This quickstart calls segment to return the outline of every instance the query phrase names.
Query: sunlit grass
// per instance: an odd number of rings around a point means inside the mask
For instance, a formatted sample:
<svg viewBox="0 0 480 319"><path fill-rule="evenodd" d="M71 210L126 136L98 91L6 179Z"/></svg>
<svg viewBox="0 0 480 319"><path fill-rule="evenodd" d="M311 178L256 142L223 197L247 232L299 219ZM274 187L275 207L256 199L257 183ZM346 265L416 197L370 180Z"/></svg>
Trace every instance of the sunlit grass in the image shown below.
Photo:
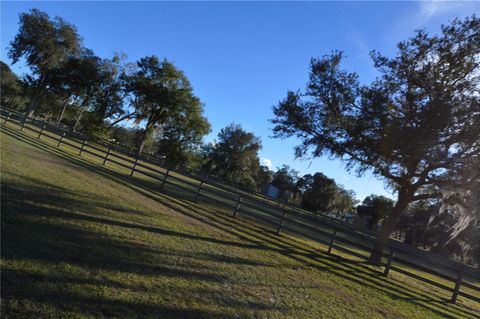
<svg viewBox="0 0 480 319"><path fill-rule="evenodd" d="M233 207L213 201L193 203L194 191L186 192L169 183L160 191L160 181L138 174L130 178L128 169L111 164L101 165L102 160L85 153L79 158L77 150L64 145L58 150L56 143L45 138L38 142L35 133L20 133L12 124L5 128L2 123L1 146L2 196L2 317L80 317L241 318L472 318L480 316L480 305L460 297L458 305L448 304L450 294L396 273L387 279L379 275L383 269L369 266L337 251L332 255L325 254L326 246L284 232L278 237L273 227L255 222L240 214L235 218L231 217Z"/></svg>

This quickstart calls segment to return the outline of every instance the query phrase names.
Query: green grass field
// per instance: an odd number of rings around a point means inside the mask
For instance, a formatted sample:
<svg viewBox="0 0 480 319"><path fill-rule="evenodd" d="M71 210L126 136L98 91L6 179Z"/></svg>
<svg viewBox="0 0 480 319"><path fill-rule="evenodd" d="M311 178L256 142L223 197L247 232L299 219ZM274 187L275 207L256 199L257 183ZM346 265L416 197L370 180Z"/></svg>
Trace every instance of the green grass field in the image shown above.
<svg viewBox="0 0 480 319"><path fill-rule="evenodd" d="M79 157L78 152L65 146L59 149L47 140L39 141L27 132L21 133L12 125L2 126L1 133L2 261L1 286L2 318L82 318L87 317L220 318L480 318L480 305L460 297L456 305L448 304L451 294L396 273L387 279L378 273L383 269L373 267L339 254L329 256L322 245L287 234L275 235L273 231L240 215L233 219L229 211L213 204L193 203L191 194L181 193L171 186L159 191L159 182L140 175L128 176L128 170L109 165L101 166L99 160L87 155Z"/></svg>

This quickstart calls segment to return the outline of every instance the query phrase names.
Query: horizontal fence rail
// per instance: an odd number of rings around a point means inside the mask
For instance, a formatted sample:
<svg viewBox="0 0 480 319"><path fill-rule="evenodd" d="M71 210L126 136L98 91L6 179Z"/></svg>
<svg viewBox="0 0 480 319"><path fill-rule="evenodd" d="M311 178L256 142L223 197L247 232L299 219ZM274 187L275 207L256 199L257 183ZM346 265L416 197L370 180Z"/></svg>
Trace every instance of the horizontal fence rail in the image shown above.
<svg viewBox="0 0 480 319"><path fill-rule="evenodd" d="M353 224L322 214L316 214L272 199L262 194L246 192L205 177L198 176L182 171L177 171L163 166L163 159L156 157L137 157L135 153L118 144L103 140L90 142L82 133L69 131L57 124L33 118L28 118L22 113L1 108L1 126L9 123L18 125L20 131L31 130L39 141L43 137L57 142L57 147L68 146L79 151L77 155L88 154L100 159L102 165L114 164L128 170L129 175L141 174L161 183L158 189L170 188L189 193L190 198L196 202L201 201L226 208L234 218L240 216L254 220L272 228L279 235L284 231L324 244L328 247L327 254L333 254L336 250L360 259L366 260L376 237L376 233L357 228ZM390 240L388 247L383 255L382 264L384 268L383 275L388 276L391 270L452 293L450 302L455 303L460 296L480 303L480 270L416 248L395 240ZM430 278L421 275L420 273L429 274ZM431 276L441 280L440 282L433 280Z"/></svg>

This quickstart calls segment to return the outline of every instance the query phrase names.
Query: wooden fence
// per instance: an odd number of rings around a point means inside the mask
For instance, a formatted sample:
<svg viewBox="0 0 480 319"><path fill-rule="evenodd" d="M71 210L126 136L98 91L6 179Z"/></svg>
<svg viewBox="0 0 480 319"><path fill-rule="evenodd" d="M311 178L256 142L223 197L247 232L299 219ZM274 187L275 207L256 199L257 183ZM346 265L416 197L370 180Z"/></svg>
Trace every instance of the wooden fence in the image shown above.
<svg viewBox="0 0 480 319"><path fill-rule="evenodd" d="M69 131L55 124L27 117L19 112L1 109L1 122L3 126L10 122L17 125L20 131L27 129L35 133L38 140L44 137L55 141L58 147L67 145L77 150L80 157L84 152L98 158L103 165L114 164L127 169L130 175L141 174L160 182L160 188L168 186L184 192L191 193L192 200L196 202L200 200L211 204L225 207L231 210L233 218L240 214L270 227L278 234L285 231L325 244L328 248L327 252L332 255L335 250L366 260L374 242L376 233L357 228L353 225L326 215L316 214L269 198L259 194L242 191L202 176L198 176L164 167L162 159L154 157L149 158L143 157L132 158L134 152L117 144L106 141L89 141L81 133ZM395 240L391 239L382 259L383 275L387 277L392 270L452 293L450 301L454 304L460 296L480 303L480 270L416 248Z"/></svg>

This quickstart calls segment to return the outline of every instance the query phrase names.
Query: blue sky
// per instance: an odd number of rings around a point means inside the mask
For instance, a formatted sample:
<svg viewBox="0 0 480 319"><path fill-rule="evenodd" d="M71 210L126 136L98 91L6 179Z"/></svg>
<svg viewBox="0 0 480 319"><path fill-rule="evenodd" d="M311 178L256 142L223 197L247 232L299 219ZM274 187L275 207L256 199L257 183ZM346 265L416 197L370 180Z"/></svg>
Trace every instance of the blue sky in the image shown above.
<svg viewBox="0 0 480 319"><path fill-rule="evenodd" d="M304 89L308 76L308 65L310 58L324 55L335 49L343 50L347 56L344 67L359 74L361 82L369 82L376 76L368 54L373 48L388 56L395 53L396 44L412 35L414 30L421 28L433 33L438 32L440 25L454 18L480 13L480 2L247 2L12 2L1 1L1 60L11 63L6 54L8 44L15 36L18 26L18 14L37 7L53 16L58 15L75 25L84 40L84 46L93 49L100 57L110 57L116 52L125 52L130 62L151 54L169 59L185 72L205 107L205 113L212 125L212 133L205 138L211 142L221 128L233 122L238 123L262 138L263 146L259 156L266 162L270 162L272 170L286 163L303 174L320 171L357 193L359 200L372 193L393 196L384 189L383 182L368 174L360 178L346 172L342 162L325 158L295 160L293 154L296 139L280 140L271 138L272 106L285 97L287 89ZM12 69L21 75L29 70L18 63Z"/></svg>

